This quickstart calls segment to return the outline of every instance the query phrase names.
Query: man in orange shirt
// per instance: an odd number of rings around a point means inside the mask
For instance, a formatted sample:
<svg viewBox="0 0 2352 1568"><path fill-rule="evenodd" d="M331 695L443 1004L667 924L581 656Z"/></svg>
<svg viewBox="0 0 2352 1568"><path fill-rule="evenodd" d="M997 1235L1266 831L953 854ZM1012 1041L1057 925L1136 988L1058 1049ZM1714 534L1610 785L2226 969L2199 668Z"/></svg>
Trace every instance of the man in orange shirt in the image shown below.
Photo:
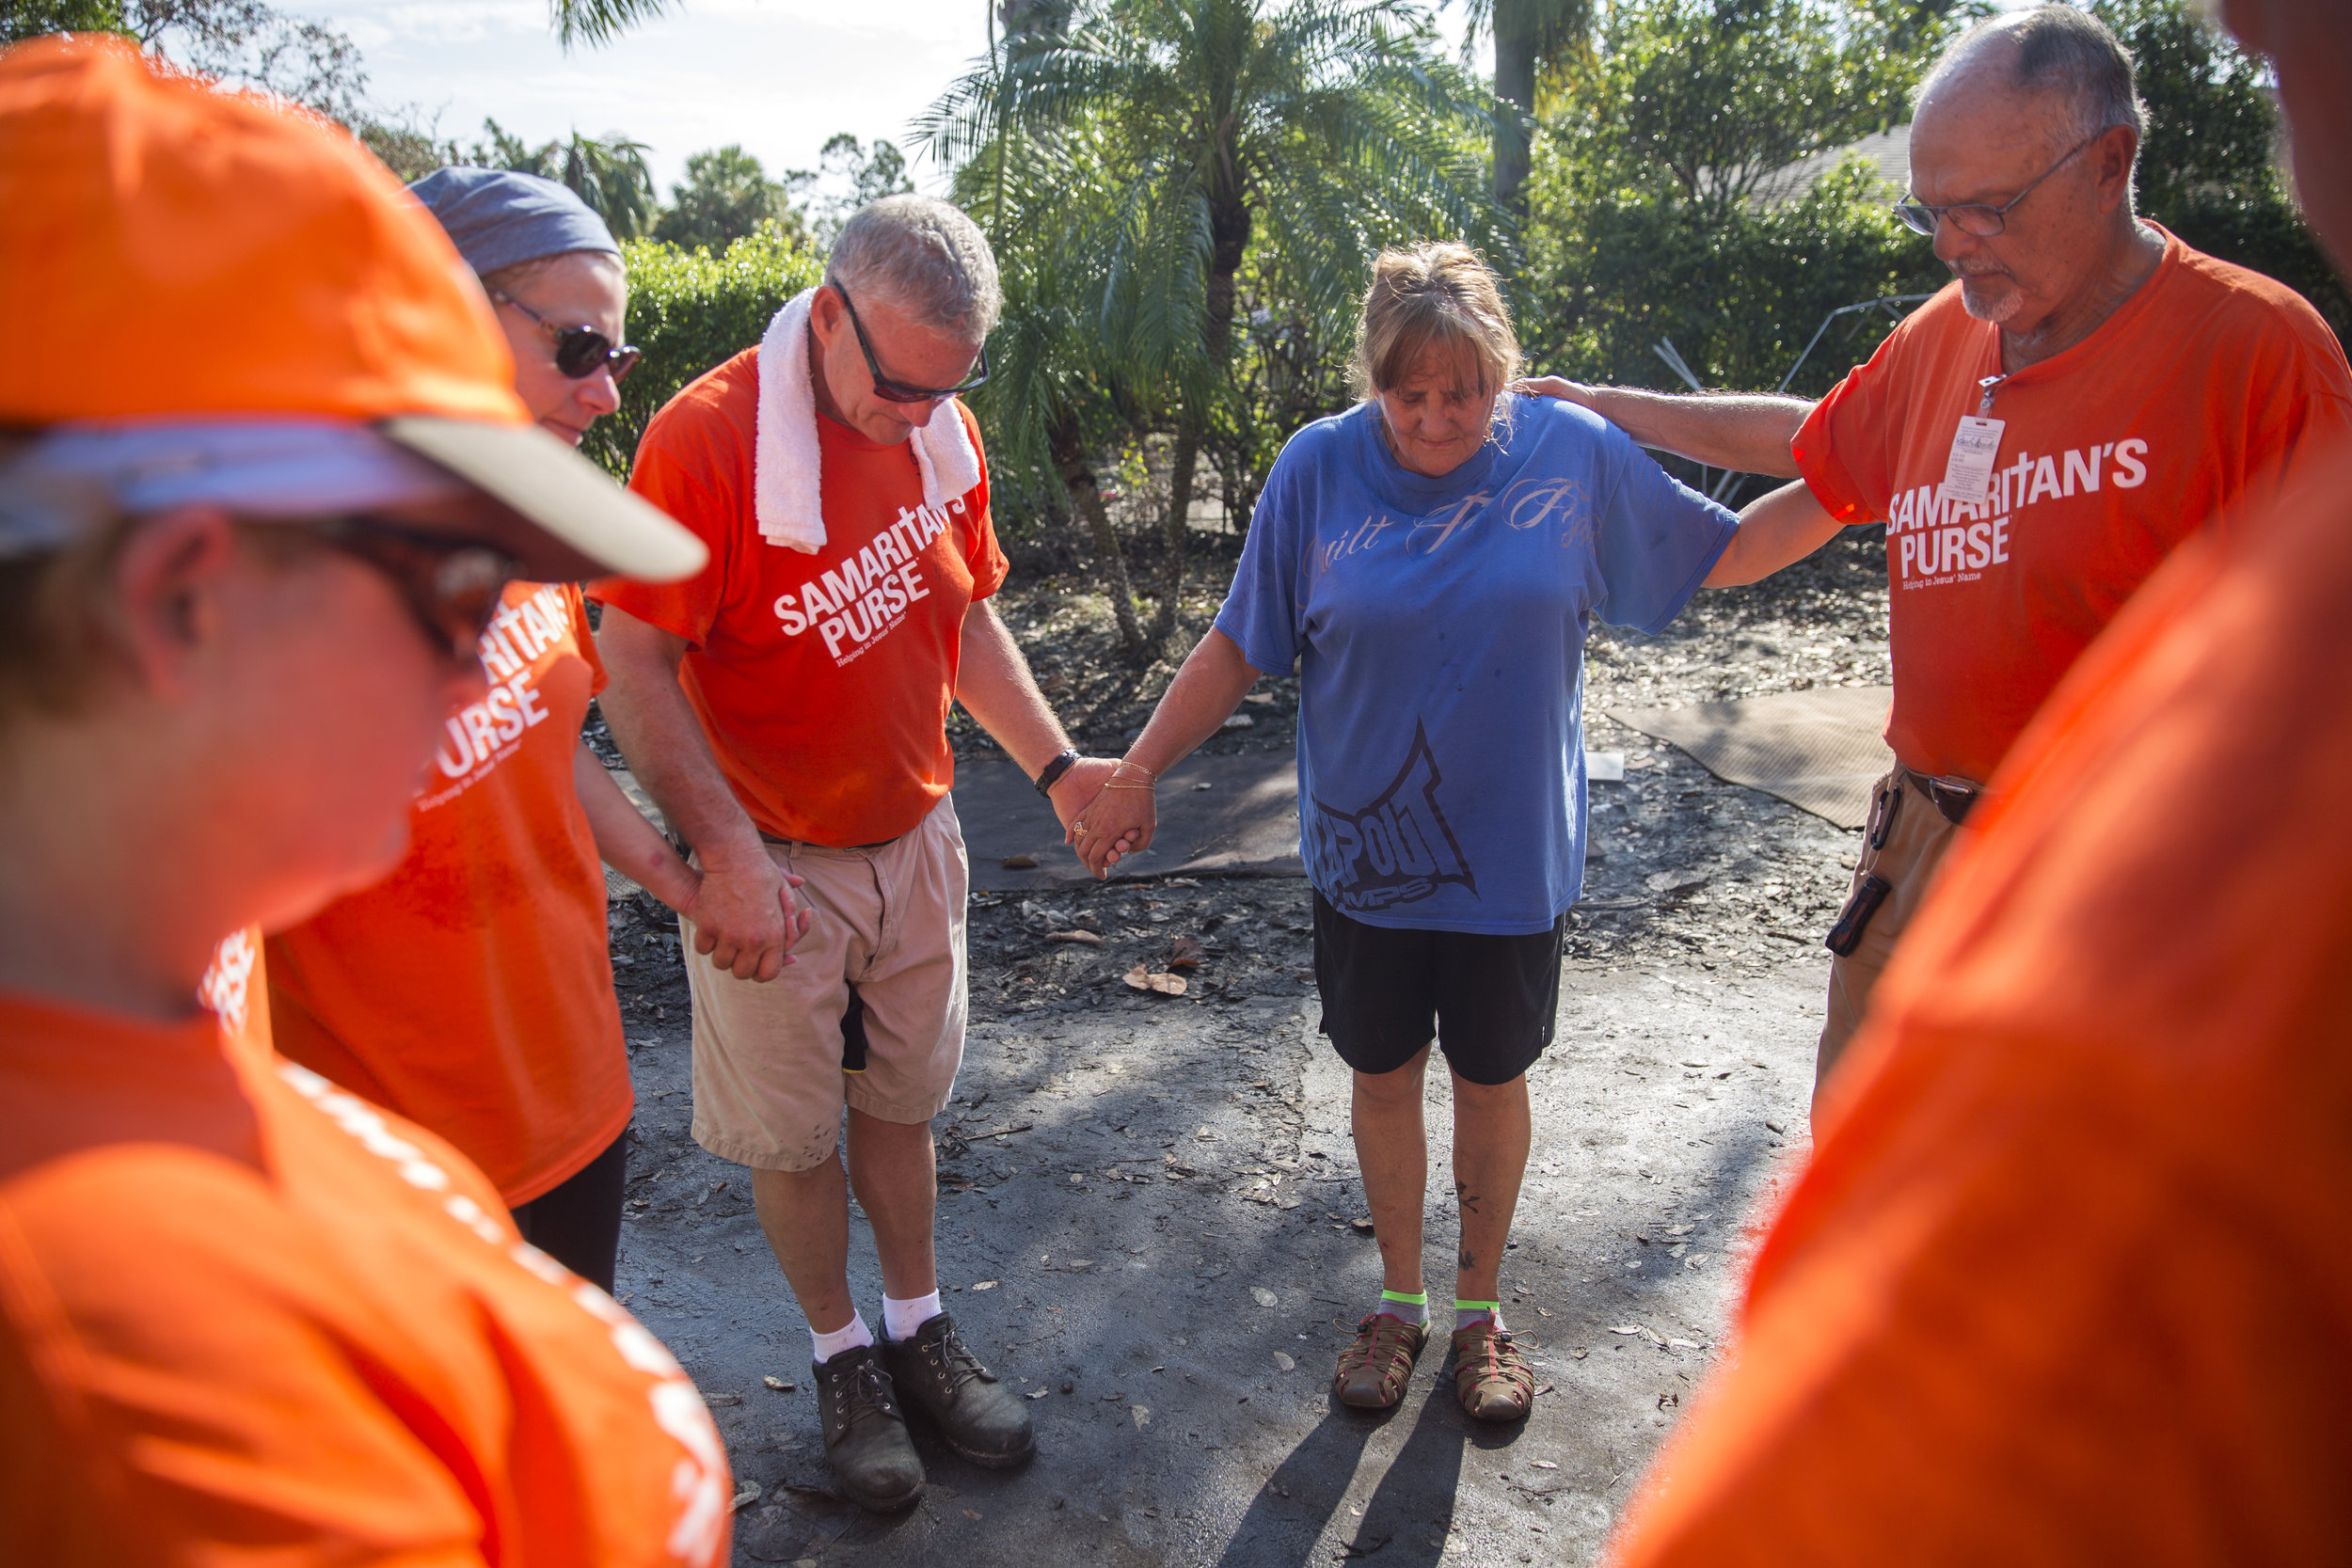
<svg viewBox="0 0 2352 1568"><path fill-rule="evenodd" d="M0 1562L73 1568L141 1564L577 1564L583 1568L716 1568L727 1560L730 1485L724 1451L691 1381L613 1300L520 1240L490 1182L451 1146L269 1053L257 931L293 923L400 860L408 800L451 710L485 697L478 642L509 579L696 570L697 543L531 424L499 329L446 238L352 138L288 107L161 73L122 40L44 40L0 53L0 296L18 302L0 377ZM158 323L200 324L200 337L159 346Z"/></svg>
<svg viewBox="0 0 2352 1568"><path fill-rule="evenodd" d="M640 445L631 487L695 530L711 549L707 570L678 586L605 585L600 643L612 676L604 711L640 779L693 848L704 880L683 932L693 1006L694 1137L710 1151L747 1165L762 1226L810 1324L828 1458L845 1493L875 1510L911 1505L924 1479L897 1402L904 1394L975 1464L1014 1465L1034 1449L1025 1407L981 1365L940 1306L933 1252L935 1167L929 1121L948 1101L964 1040L966 865L949 790L954 767L943 722L958 700L1035 779L1067 824L1113 768L1078 759L987 599L1004 579L975 426L952 396L986 376L981 346L1001 305L994 262L979 229L947 202L906 195L855 214L830 251L826 284L787 305L762 342L690 385L655 418ZM873 1228L884 1286L882 1345L854 1307L847 1276L848 1194L837 1147L846 1102L850 1176ZM787 879L804 880L796 911Z"/></svg>
<svg viewBox="0 0 2352 1568"><path fill-rule="evenodd" d="M1854 1031L1877 978L1971 804L2047 692L2151 572L2189 533L2241 500L2274 497L2300 450L2352 430L2352 379L2340 345L2306 301L2269 278L2200 254L2132 213L2131 178L2143 125L2129 56L2103 24L2070 6L2051 3L1982 23L1949 49L1920 88L1911 136L1913 198L1898 209L1959 277L1819 404L1768 397L1689 397L1545 384L1595 408L1643 442L1721 467L1804 478L1773 498L1818 519L1824 540L1840 525L1886 524L1894 700L1887 734L1899 766L1879 784L1849 904L1830 936L1835 958L1817 1069L1817 1092Z"/></svg>
<svg viewBox="0 0 2352 1568"><path fill-rule="evenodd" d="M2352 745L2343 648L2352 603L2352 446L2304 463L2286 498L2184 546L2074 668L2004 761L1993 795L1890 969L1848 1065L1823 1099L1816 1160L1762 1245L1737 1346L1645 1482L1613 1555L1622 1568L1741 1564L2319 1564L2344 1561L2352 1535L2352 1259L2343 1244L2352 1176L2352 816L2343 809ZM2224 0L2230 26L2274 60L2305 210L2341 264L2352 252L2352 38L2337 0Z"/></svg>

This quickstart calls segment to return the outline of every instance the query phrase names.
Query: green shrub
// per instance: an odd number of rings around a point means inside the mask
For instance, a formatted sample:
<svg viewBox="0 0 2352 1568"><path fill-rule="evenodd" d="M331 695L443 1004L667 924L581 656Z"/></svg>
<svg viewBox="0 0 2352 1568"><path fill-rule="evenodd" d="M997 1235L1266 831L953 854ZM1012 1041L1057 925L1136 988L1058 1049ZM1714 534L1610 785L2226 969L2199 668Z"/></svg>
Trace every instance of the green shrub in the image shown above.
<svg viewBox="0 0 2352 1568"><path fill-rule="evenodd" d="M799 243L768 230L736 241L721 256L652 241L625 241L623 250L630 285L627 338L644 356L623 386L621 409L590 430L581 450L615 475L627 478L639 437L655 412L692 379L757 343L776 311L788 298L821 280L823 259Z"/></svg>
<svg viewBox="0 0 2352 1568"><path fill-rule="evenodd" d="M2137 59L2138 89L2150 109L2150 126L2137 168L2138 210L2194 247L2272 277L2305 295L2341 339L2352 332L2352 295L2302 219L2279 165L2280 122L2266 68L2182 0L2098 0L2091 9L2115 29Z"/></svg>
<svg viewBox="0 0 2352 1568"><path fill-rule="evenodd" d="M1831 311L1883 296L1931 292L1949 279L1926 240L1899 226L1859 162L1838 170L1801 199L1761 212L1740 207L1715 215L1640 191L1609 192L1544 205L1551 175L1540 154L1533 187L1538 205L1528 240L1526 336L1531 364L1579 379L1682 390L1682 383L1652 349L1667 339L1708 386L1766 390L1778 386ZM1870 354L1897 318L1894 314L1858 312L1838 319L1788 389L1816 397Z"/></svg>

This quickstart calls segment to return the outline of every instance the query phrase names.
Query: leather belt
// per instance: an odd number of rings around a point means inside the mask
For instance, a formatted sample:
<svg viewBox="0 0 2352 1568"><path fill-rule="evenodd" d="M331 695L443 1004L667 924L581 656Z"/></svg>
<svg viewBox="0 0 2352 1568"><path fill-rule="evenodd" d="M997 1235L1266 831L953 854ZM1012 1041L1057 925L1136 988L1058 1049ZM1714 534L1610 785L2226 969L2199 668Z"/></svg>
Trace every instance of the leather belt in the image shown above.
<svg viewBox="0 0 2352 1568"><path fill-rule="evenodd" d="M1915 792L1930 800L1949 822L1956 826L1963 824L1983 794L1983 787L1975 782L1953 775L1931 777L1906 768L1899 768Z"/></svg>
<svg viewBox="0 0 2352 1568"><path fill-rule="evenodd" d="M869 844L851 846L834 846L816 844L808 841L794 841L771 835L762 832L759 836L764 843L793 847L819 847L844 852L866 852L882 849L898 841L898 837Z"/></svg>

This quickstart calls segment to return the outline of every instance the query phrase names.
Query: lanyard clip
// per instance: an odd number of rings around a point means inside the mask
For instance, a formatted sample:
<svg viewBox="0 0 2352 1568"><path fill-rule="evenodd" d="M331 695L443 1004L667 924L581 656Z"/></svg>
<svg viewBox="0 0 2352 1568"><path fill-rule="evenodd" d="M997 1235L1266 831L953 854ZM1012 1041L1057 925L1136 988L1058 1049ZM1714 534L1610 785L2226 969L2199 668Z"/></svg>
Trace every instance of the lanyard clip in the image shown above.
<svg viewBox="0 0 2352 1568"><path fill-rule="evenodd" d="M1991 411L1995 388L2009 378L2008 372L1980 378L1978 383L1982 393L1978 413L1979 418L1987 417Z"/></svg>

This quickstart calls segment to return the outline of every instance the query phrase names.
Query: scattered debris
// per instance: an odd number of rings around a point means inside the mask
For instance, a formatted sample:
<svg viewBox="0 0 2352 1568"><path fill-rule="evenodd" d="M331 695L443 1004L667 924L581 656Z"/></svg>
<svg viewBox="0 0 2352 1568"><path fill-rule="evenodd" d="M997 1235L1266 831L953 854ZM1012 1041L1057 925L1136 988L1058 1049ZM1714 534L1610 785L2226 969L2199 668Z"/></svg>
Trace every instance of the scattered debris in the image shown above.
<svg viewBox="0 0 2352 1568"><path fill-rule="evenodd" d="M1005 856L1001 863L1002 868L1009 870L1036 869L1040 863L1036 857L1025 853Z"/></svg>
<svg viewBox="0 0 2352 1568"><path fill-rule="evenodd" d="M1068 943L1092 947L1103 947L1105 940L1101 934L1091 931L1074 928L1070 930L1049 931L1044 939L1050 943Z"/></svg>

